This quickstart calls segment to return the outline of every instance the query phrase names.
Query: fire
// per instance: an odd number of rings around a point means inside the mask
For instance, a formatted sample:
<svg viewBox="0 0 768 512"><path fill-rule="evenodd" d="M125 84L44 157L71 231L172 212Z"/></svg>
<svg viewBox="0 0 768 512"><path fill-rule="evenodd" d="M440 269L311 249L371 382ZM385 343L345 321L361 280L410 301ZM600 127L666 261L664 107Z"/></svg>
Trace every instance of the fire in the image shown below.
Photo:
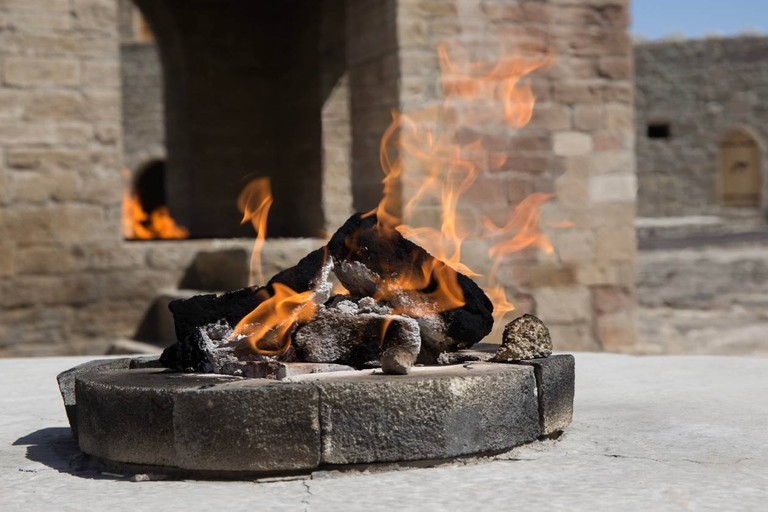
<svg viewBox="0 0 768 512"><path fill-rule="evenodd" d="M258 178L251 181L242 191L237 200L237 206L243 215L241 225L250 221L257 233L251 257L250 268L251 281L256 274L257 280L252 284L264 285L264 280L261 256L266 235L267 220L270 208L273 202L269 178Z"/></svg>
<svg viewBox="0 0 768 512"><path fill-rule="evenodd" d="M487 151L480 138L464 143L459 142L459 129L501 124L509 128L522 128L531 120L536 98L529 83L521 82L526 76L551 62L551 55L535 59L506 55L496 61L470 61L458 47L454 49L460 59L451 58L447 45L441 45L438 50L445 99L441 106L432 106L410 114L393 112L393 121L383 135L380 146L380 160L384 174L384 197L375 210L381 230L394 229L421 246L438 259L423 266L419 275L387 280L379 288L379 299L387 300L390 289L424 289L429 285L435 289L429 294L438 312L463 306L464 301L456 272L475 277L480 276L461 261L461 245L469 237L468 229L462 228L460 198L474 183L485 167L492 169L502 167L508 156ZM494 261L493 270L487 277L486 293L493 302L496 321L515 308L507 299L503 288L495 284L497 270L504 256L530 245L551 251L551 245L539 227L540 205L552 196L534 193L519 205L509 223L503 227L494 226L487 218L484 223L496 240L488 254ZM428 226L414 227L404 223L424 201L440 202L440 229ZM408 202L402 206L402 187L413 191ZM410 172L403 172L407 161Z"/></svg>
<svg viewBox="0 0 768 512"><path fill-rule="evenodd" d="M137 239L141 240L158 239L184 239L190 237L187 229L176 224L166 207L160 207L149 213L145 211L137 194L128 188L123 191L122 210L122 223L123 235L125 239ZM122 175L126 178L130 178L130 171L124 168Z"/></svg>
<svg viewBox="0 0 768 512"><path fill-rule="evenodd" d="M393 111L391 123L380 141L380 162L384 172L382 201L368 215L377 214L376 228L384 236L398 232L423 247L434 256L400 268L386 268L379 279L374 299L396 304L395 313L416 317L434 314L463 306L465 302L457 273L481 277L462 261L462 244L472 232L462 216L461 196L472 187L480 173L503 166L508 155L486 150L480 137L467 141L462 128L500 126L505 130L521 128L530 121L536 99L530 84L524 81L527 76L550 62L550 55L535 59L507 55L495 61L472 62L457 49L450 53L447 44L438 48L445 98L442 104L407 113ZM239 349L262 355L282 355L289 349L294 325L311 319L317 308L312 292L298 292L277 282L271 291L260 289L266 299L237 325L234 337L242 339ZM486 218L483 222L489 238L493 240L488 256L494 261L485 291L494 304L494 319L499 320L515 306L506 299L504 288L496 284L496 272L504 257L529 246L549 252L553 247L539 226L541 205L553 196L536 192L520 203L505 226L498 226ZM260 178L247 185L237 201L245 223L250 221L258 233L252 261L261 284L261 252L266 234L267 217L272 201L268 179ZM405 222L423 210L424 203L440 205L440 227L410 225ZM407 294L413 290L414 301L390 300ZM388 323L384 323L381 334L383 340ZM409 199L403 204L404 188Z"/></svg>
<svg viewBox="0 0 768 512"><path fill-rule="evenodd" d="M284 354L290 347L293 328L297 323L306 321L312 318L317 308L316 303L312 299L312 291L299 293L280 283L275 283L273 287L274 293L240 321L234 331L233 337L243 337L238 349L256 354L269 355L277 355Z"/></svg>

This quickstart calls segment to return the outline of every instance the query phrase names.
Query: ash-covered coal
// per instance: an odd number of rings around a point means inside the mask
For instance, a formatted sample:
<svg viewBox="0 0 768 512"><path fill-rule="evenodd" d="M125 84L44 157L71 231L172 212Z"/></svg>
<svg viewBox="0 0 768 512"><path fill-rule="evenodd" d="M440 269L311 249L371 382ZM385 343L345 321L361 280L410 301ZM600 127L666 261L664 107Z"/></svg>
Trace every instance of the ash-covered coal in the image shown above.
<svg viewBox="0 0 768 512"><path fill-rule="evenodd" d="M279 282L297 292L313 291L313 300L320 305L329 299L332 287L328 280L332 264L323 247L309 254L296 265L277 274L263 287L251 287L226 293L222 295L208 294L171 302L169 307L174 317L177 343L167 348L161 356L160 361L166 367L181 371L191 371L221 373L228 364L235 363L244 358L235 353L236 344L232 340L234 327L245 317L275 293L274 285Z"/></svg>
<svg viewBox="0 0 768 512"><path fill-rule="evenodd" d="M406 239L395 229L378 227L376 215L355 214L333 236L328 245L328 251L334 262L334 273L345 287L354 295L382 298L392 305L395 312L406 312L418 322L422 341L422 348L418 362L433 363L440 353L473 346L491 332L493 324L493 305L486 295L469 277L445 267L424 249ZM461 304L447 309L435 295L439 276L435 276L437 269L454 276L461 294ZM430 269L431 275L425 276L423 288L401 287L404 282L411 281L424 269Z"/></svg>
<svg viewBox="0 0 768 512"><path fill-rule="evenodd" d="M416 360L421 348L421 342L419 325L414 319L399 315L393 315L390 307L376 303L371 297L357 298L348 295L333 297L327 305L319 308L312 320L300 326L294 334L293 341L297 358L302 361L335 363L360 367L368 366L380 360L385 373L407 373ZM397 354L397 364L389 364L389 358Z"/></svg>

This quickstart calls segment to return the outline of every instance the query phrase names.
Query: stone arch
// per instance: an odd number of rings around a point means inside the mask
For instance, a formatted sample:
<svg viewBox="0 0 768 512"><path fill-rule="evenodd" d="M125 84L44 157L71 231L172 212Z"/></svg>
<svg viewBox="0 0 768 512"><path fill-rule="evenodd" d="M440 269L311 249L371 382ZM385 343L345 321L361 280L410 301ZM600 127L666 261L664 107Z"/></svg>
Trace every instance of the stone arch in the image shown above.
<svg viewBox="0 0 768 512"><path fill-rule="evenodd" d="M748 128L740 127L728 129L721 138L719 144L719 153L718 198L721 206L730 207L747 207L760 208L761 204L763 183L762 168L762 153L760 141L756 134Z"/></svg>

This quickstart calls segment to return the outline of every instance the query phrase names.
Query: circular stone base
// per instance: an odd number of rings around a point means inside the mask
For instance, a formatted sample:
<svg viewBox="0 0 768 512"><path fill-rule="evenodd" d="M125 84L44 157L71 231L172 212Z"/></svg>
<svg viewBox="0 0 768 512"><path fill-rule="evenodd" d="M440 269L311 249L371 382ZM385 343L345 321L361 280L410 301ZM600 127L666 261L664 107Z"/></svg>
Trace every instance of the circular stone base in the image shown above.
<svg viewBox="0 0 768 512"><path fill-rule="evenodd" d="M110 462L189 471L204 477L234 478L246 474L307 472L323 466L448 459L468 455L498 452L532 441L548 433L547 411L557 400L570 402L559 404L561 430L569 421L573 395L573 359L569 356L558 356L524 364L477 363L437 367L417 367L407 376L385 375L373 370L300 375L283 381L173 372L156 367L134 368L155 364L127 359L90 363L59 375L59 382L73 429L83 452ZM562 394L564 382L570 381L570 393ZM550 397L541 394L551 388Z"/></svg>

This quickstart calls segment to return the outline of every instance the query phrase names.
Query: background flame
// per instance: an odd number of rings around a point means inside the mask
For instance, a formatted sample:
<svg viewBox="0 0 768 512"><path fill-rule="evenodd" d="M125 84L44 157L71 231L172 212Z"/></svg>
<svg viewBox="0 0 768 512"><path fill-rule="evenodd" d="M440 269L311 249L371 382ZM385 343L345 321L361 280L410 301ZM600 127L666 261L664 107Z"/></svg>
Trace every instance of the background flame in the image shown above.
<svg viewBox="0 0 768 512"><path fill-rule="evenodd" d="M266 235L267 221L270 208L273 202L273 197L271 193L270 178L263 177L252 180L241 192L237 200L237 207L243 215L241 225L250 221L256 231L256 239L251 257L250 268L250 284L263 286L265 282L262 267L262 260L261 255ZM254 282L253 276L256 276L256 282Z"/></svg>
<svg viewBox="0 0 768 512"><path fill-rule="evenodd" d="M158 239L185 239L189 237L189 231L185 228L178 225L171 216L169 210L165 207L160 207L148 213L144 209L138 196L129 187L125 187L123 192L122 209L122 227L124 239L137 239L141 240ZM131 174L129 170L125 169L121 172L124 178L130 178Z"/></svg>
<svg viewBox="0 0 768 512"><path fill-rule="evenodd" d="M437 281L437 286L431 297L440 308L451 309L463 305L463 298L455 271L476 277L480 276L461 260L461 245L469 236L469 229L463 229L459 213L460 198L474 183L479 172L486 167L499 169L506 161L508 156L487 151L480 137L464 142L460 136L463 129L502 122L507 128L522 128L531 120L535 103L535 96L529 83L521 82L527 75L551 62L551 54L535 59L506 55L495 61L470 61L462 47L456 45L452 50L460 57L452 59L446 44L437 48L445 100L438 106L430 106L409 114L393 112L393 121L385 132L380 145L380 160L384 174L384 196L375 211L382 229L394 228L444 262L443 268L422 268L422 275L411 279L404 285L415 287L424 284L424 278L430 276ZM495 320L499 320L515 307L507 300L504 288L496 284L496 275L501 261L508 254L532 245L551 253L552 247L539 226L541 204L551 198L550 194L534 193L519 204L510 220L504 227L498 227L488 218L483 222L489 232L486 236L495 240L488 253L494 262L484 290L494 304ZM429 201L440 203L440 229L428 226L414 227L403 222L412 217L422 204ZM413 191L407 203L402 206L401 187ZM403 286L403 282L385 283L384 289L394 286ZM404 172L407 161L409 168Z"/></svg>

